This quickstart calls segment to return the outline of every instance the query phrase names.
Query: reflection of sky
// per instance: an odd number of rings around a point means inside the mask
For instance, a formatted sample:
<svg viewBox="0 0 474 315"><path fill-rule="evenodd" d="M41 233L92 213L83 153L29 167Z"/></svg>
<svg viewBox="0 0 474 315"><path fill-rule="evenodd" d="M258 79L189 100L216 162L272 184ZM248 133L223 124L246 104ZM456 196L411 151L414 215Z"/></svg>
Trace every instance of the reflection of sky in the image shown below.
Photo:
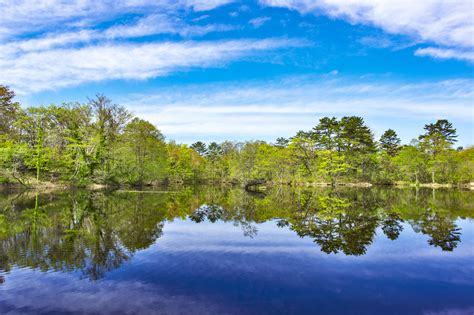
<svg viewBox="0 0 474 315"><path fill-rule="evenodd" d="M256 225L258 233L254 238L244 237L241 227L228 223L201 223L176 220L165 225L163 236L153 246L136 254L133 259L94 283L77 275L16 268L5 276L5 283L0 286L0 314L16 309L16 313L37 313L66 312L123 314L132 313L198 313L229 314L252 313L339 314L343 313L398 314L469 314L474 312L474 223L466 220L457 221L462 229L462 241L452 253L427 245L428 236L416 233L407 224L397 241L388 240L378 229L374 243L368 247L367 254L358 258L339 254L326 255L308 238L301 238L286 228L277 228L274 221Z"/></svg>

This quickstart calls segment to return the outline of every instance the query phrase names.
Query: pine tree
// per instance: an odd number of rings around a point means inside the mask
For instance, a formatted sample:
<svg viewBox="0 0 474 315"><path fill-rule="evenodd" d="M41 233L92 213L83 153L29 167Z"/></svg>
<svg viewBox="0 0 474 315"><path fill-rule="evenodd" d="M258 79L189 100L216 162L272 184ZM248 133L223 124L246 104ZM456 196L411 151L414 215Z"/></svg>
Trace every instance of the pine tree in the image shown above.
<svg viewBox="0 0 474 315"><path fill-rule="evenodd" d="M380 143L380 148L392 157L397 155L400 150L400 145L401 141L397 134L394 130L390 129L387 129L381 137L379 141Z"/></svg>

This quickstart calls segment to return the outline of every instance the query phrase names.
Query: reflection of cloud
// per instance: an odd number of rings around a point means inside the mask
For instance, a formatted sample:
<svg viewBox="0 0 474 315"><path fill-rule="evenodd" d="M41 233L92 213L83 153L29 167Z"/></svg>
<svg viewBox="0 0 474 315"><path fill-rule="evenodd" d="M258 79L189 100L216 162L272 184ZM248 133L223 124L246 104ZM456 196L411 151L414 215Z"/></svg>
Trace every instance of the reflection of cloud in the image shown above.
<svg viewBox="0 0 474 315"><path fill-rule="evenodd" d="M2 290L0 300L0 311L2 311L2 305L7 305L8 309L21 310L21 314L30 313L37 314L39 309L43 313L57 312L62 313L69 313L132 314L183 314L220 314L225 313L238 314L239 312L235 305L230 305L226 303L222 303L210 296L196 292L192 294L177 294L173 292L168 292L165 287L153 284L136 281L119 281L109 280L98 282L92 282L75 279L74 275L54 273L33 275L30 271L23 271L13 270L9 276L10 281L7 288Z"/></svg>
<svg viewBox="0 0 474 315"><path fill-rule="evenodd" d="M420 250L427 247L426 240L413 233L407 225L399 240L389 241L380 235L366 256L356 257L322 254L310 238L300 239L289 230L276 227L275 222L266 222L258 225L259 233L254 239L244 238L241 230L230 222L197 223L177 219L165 224L163 237L148 249L137 252L133 260L106 275L105 279L99 281L77 280L78 273L69 274L53 272L43 273L26 269L14 269L7 275L8 281L0 288L0 313L12 309L19 309L25 313L35 313L38 309L45 313L57 312L64 313L71 312L115 314L119 313L210 314L236 314L269 312L277 307L282 312L289 309L297 313L298 307L307 309L318 304L329 313L342 312L344 307L356 299L364 298L364 307L369 304L374 310L389 309L395 313L402 313L404 308L425 305L462 285L464 294L457 297L465 300L473 283L472 256L463 257L461 248L454 253L444 253L432 247L432 256ZM441 289L437 290L421 290L428 285ZM472 241L467 240L464 246L472 247ZM282 304L273 304L278 299ZM356 313L358 305L354 305Z"/></svg>
<svg viewBox="0 0 474 315"><path fill-rule="evenodd" d="M449 308L442 310L438 310L434 311L428 310L423 312L423 315L461 315L474 314L474 307L468 307L466 308Z"/></svg>

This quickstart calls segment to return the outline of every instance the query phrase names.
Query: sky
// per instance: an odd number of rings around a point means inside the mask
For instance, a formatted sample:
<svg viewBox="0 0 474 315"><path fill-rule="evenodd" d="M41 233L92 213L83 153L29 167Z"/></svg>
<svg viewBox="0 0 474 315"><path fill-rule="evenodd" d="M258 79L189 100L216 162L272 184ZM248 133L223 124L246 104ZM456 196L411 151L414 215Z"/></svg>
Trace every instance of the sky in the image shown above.
<svg viewBox="0 0 474 315"><path fill-rule="evenodd" d="M290 137L300 130L309 130L324 116L362 115L377 139L388 128L395 129L405 144L422 133L424 124L447 118L458 130L458 146L474 145L474 0L441 1L437 0L313 0L207 0L115 0L96 1L92 0L0 0L0 83L12 87L23 106L41 106L66 102L85 102L99 93L104 94L136 115L155 124L169 140L187 143L198 141L249 140L262 139L270 142L281 136Z"/></svg>

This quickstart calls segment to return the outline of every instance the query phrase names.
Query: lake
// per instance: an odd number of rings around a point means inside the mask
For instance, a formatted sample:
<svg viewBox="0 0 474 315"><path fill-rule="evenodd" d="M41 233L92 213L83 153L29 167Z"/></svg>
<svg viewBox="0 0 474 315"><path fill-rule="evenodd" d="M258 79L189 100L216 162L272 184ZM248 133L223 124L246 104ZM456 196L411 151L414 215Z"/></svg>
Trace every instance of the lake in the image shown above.
<svg viewBox="0 0 474 315"><path fill-rule="evenodd" d="M238 188L200 186L141 191L117 191L107 192L80 190L55 192L0 191L0 314L474 314L474 193L469 191L417 189L347 188L330 189L275 187L263 193L250 193Z"/></svg>

